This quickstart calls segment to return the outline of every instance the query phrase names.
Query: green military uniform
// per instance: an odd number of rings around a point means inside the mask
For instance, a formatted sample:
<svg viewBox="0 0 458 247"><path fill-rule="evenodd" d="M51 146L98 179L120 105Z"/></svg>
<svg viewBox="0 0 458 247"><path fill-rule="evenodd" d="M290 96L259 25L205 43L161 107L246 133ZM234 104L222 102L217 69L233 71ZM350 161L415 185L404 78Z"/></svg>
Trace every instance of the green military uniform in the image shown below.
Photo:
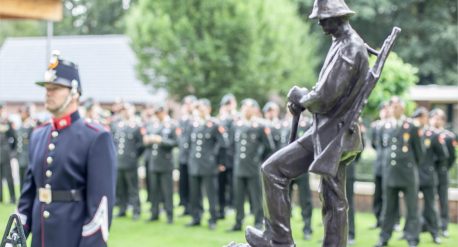
<svg viewBox="0 0 458 247"><path fill-rule="evenodd" d="M455 149L457 145L457 141L456 136L453 132L446 130L440 130L439 138L444 141L449 155L447 162L440 163L436 163L436 169L438 176L438 185L437 190L439 198L440 223L440 227L444 236L448 237L448 225L449 221L448 206L448 196L449 178L448 171L455 163L456 158Z"/></svg>
<svg viewBox="0 0 458 247"><path fill-rule="evenodd" d="M391 237L392 231L397 219L396 215L399 209L398 198L399 191L403 191L407 213L404 234L405 238L411 246L416 246L419 241L419 219L417 201L418 203L418 192L419 182L418 165L422 155L422 150L419 129L410 120L404 119L387 121L382 131L382 146L384 150L383 179L384 193L384 197L382 213L382 224L380 238L380 243L387 243Z"/></svg>
<svg viewBox="0 0 458 247"><path fill-rule="evenodd" d="M225 142L222 135L225 131L223 127L219 125L216 119L211 118L195 120L192 124L191 137L189 152L188 168L190 184L190 196L191 212L193 219L189 226L200 225L201 217L203 212L202 197L202 187L205 191L208 199L210 212L211 217L209 221L209 227L214 229L217 219L217 185L218 165L224 164L225 146Z"/></svg>
<svg viewBox="0 0 458 247"><path fill-rule="evenodd" d="M271 152L275 148L272 140L270 127L268 127L258 119L249 120L240 120L235 124L234 141L235 152L234 159L234 201L236 212L236 222L232 230L240 230L244 217L244 200L247 192L248 194L252 212L255 218L255 224L257 228L262 227L263 214L262 207L262 194L260 176L260 166L265 158L264 155Z"/></svg>
<svg viewBox="0 0 458 247"><path fill-rule="evenodd" d="M184 214L190 214L190 189L188 169L188 163L190 142L190 138L192 127L192 120L188 117L184 117L179 121L176 133L178 138L179 158L179 168L180 174L179 183L179 187L180 205L185 207Z"/></svg>
<svg viewBox="0 0 458 247"><path fill-rule="evenodd" d="M225 218L225 206L233 204L233 173L234 151L235 153L233 142L234 144L234 120L235 116L229 115L220 119L220 124L224 127L225 131L223 134L226 146L225 160L224 164L226 169L218 174L218 204L219 218Z"/></svg>
<svg viewBox="0 0 458 247"><path fill-rule="evenodd" d="M424 206L422 216L422 229L431 233L434 241L438 241L437 239L439 232L437 213L435 209L435 199L437 183L437 174L435 170L435 166L441 166L447 163L448 153L444 143L439 140L439 132L431 128L428 127L423 129L422 141L424 150L424 154L423 158L419 164L420 190L423 194Z"/></svg>
<svg viewBox="0 0 458 247"><path fill-rule="evenodd" d="M119 209L119 216L125 216L128 204L132 205L134 219L138 218L140 211L138 176L137 168L138 164L138 158L142 151L143 146L141 132L139 126L134 122L121 120L115 124L112 128L114 140L117 151L117 160L118 168L116 192L117 202Z"/></svg>
<svg viewBox="0 0 458 247"><path fill-rule="evenodd" d="M10 202L14 204L16 203L16 200L14 186L10 161L11 160L11 156L14 151L16 147L16 134L11 122L1 116L0 117L0 202L3 202L3 179L6 179L8 186L10 197Z"/></svg>
<svg viewBox="0 0 458 247"><path fill-rule="evenodd" d="M145 170L145 184L147 195L146 201L152 203L151 198L151 194L152 194L150 190L151 188L150 182L151 180L149 176L148 167L151 159L152 145L146 145L144 144L142 156L143 158L143 162ZM142 127L140 129L140 133L142 137L146 135L153 124L154 121L151 119L149 119L144 122Z"/></svg>
<svg viewBox="0 0 458 247"><path fill-rule="evenodd" d="M173 179L172 174L173 168L173 155L172 153L173 149L177 144L177 140L175 124L170 120L166 120L163 122L157 122L150 124L146 127L146 135L156 135L161 137L160 143L148 144L148 150L150 157L148 161L147 171L149 180L151 205L151 220L157 220L159 215L159 205L162 198L167 216L168 223L173 223Z"/></svg>
<svg viewBox="0 0 458 247"><path fill-rule="evenodd" d="M22 190L23 180L29 161L28 162L29 149L29 145L30 137L35 126L35 122L31 119L30 118L26 120L25 120L17 131L17 136L16 155L19 165L19 174L21 190Z"/></svg>

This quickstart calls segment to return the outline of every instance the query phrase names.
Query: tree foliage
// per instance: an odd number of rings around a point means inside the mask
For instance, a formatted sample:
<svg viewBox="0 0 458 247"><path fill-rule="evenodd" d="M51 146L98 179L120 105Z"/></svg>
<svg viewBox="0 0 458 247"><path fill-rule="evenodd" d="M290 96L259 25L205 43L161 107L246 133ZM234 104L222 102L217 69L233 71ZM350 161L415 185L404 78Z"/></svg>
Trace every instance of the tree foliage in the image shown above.
<svg viewBox="0 0 458 247"><path fill-rule="evenodd" d="M375 118L378 116L378 109L382 102L388 101L392 95L397 95L406 100L406 98L409 88L413 86L418 80L418 69L409 64L404 62L395 52L391 52L386 62L380 78L370 96L368 100L368 103L365 108L363 114L364 117ZM413 106L412 103L407 101L407 112L411 111ZM376 58L373 55L370 59L370 63L373 64Z"/></svg>
<svg viewBox="0 0 458 247"><path fill-rule="evenodd" d="M295 7L287 0L252 0L248 1L232 0L190 0L186 1L172 0L140 0L128 17L127 32L132 40L132 46L137 55L139 62L137 69L139 76L145 83L149 83L156 87L165 87L171 95L178 97L190 94L209 98L216 103L224 93L232 92L239 98L250 97L264 102L269 94L273 92L285 94L293 84L312 86L315 82L314 68L316 64L314 53L316 45L313 37L308 34L309 26L298 19Z"/></svg>
<svg viewBox="0 0 458 247"><path fill-rule="evenodd" d="M43 23L37 21L23 20L0 20L0 47L4 41L7 37L11 37L32 36L37 36L44 35L45 31L45 27L44 27Z"/></svg>
<svg viewBox="0 0 458 247"><path fill-rule="evenodd" d="M124 32L125 27L123 19L124 15L127 11L134 0L63 0L64 10L64 20L55 23L55 33L59 35L76 35L99 34L119 34Z"/></svg>
<svg viewBox="0 0 458 247"><path fill-rule="evenodd" d="M458 2L454 0L442 0L438 1L418 0L346 0L349 7L355 11L356 15L351 19L351 23L367 43L374 47L380 46L383 41L390 32L393 26L398 26L402 28L395 50L401 58L419 68L419 84L426 84L434 83L441 84L458 84L458 30L457 26L458 20L457 8ZM311 11L314 0L291 0L297 3L299 12L303 19L307 18Z"/></svg>

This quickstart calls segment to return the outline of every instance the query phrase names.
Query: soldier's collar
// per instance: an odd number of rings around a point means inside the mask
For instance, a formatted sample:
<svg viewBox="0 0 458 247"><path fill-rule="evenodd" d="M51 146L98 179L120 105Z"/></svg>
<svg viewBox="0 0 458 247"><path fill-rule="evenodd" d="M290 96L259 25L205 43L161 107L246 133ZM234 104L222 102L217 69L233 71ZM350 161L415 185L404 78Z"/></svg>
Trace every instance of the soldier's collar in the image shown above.
<svg viewBox="0 0 458 247"><path fill-rule="evenodd" d="M79 112L77 111L74 112L68 115L58 118L54 118L52 119L52 123L53 129L60 130L64 129L70 126L71 126L71 124L78 120L80 117Z"/></svg>

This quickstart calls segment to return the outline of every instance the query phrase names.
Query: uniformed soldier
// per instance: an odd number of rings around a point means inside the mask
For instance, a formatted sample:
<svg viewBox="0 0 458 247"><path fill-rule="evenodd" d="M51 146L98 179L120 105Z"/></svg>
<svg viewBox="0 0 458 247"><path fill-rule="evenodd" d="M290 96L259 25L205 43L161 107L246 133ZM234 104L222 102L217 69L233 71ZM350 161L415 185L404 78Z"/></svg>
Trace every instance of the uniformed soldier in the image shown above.
<svg viewBox="0 0 458 247"><path fill-rule="evenodd" d="M390 113L393 120L387 121L382 132L382 145L386 153L383 167L384 189L384 199L382 213L382 224L379 242L375 246L387 246L389 240L396 222L396 212L399 210L398 197L399 190L403 192L406 208L406 221L404 231L404 236L410 246L417 246L419 239L419 219L417 201L418 203L418 192L419 182L418 165L422 157L422 151L421 142L419 134L419 128L414 125L411 120L407 119L404 115L404 102L398 97L392 97L390 101Z"/></svg>
<svg viewBox="0 0 458 247"><path fill-rule="evenodd" d="M192 126L192 116L197 99L194 95L188 95L182 100L182 104L180 109L181 113L178 125L176 132L178 138L179 158L179 171L180 175L179 180L179 191L180 201L179 205L183 206L184 210L183 215L187 215L190 214L190 190L188 170L188 162L190 141L190 137Z"/></svg>
<svg viewBox="0 0 458 247"><path fill-rule="evenodd" d="M151 154L147 168L150 188L151 210L151 214L150 221L156 221L159 217L159 205L162 198L165 211L167 215L167 223L169 224L173 223L173 183L172 172L174 168L173 165L173 149L177 144L176 129L175 124L170 118L164 105L160 105L155 108L155 113L157 120L151 125L147 126L146 133L143 137L143 145L150 146Z"/></svg>
<svg viewBox="0 0 458 247"><path fill-rule="evenodd" d="M208 201L210 214L209 225L208 225L211 230L215 229L217 218L217 176L220 171L224 171L225 167L223 163L225 159L225 142L223 138L224 127L218 123L216 119L210 116L211 108L210 101L206 99L200 99L197 104L195 114L195 118L192 124L191 137L189 155L188 168L190 183L190 197L192 220L187 226L199 226L203 212L202 197L202 190L205 190Z"/></svg>
<svg viewBox="0 0 458 247"><path fill-rule="evenodd" d="M117 203L119 207L118 217L122 217L126 216L126 211L129 204L132 205L133 209L132 220L139 220L141 210L140 207L139 191L138 172L138 159L143 151L143 145L140 127L134 117L134 108L132 105L125 103L121 111L121 119L112 125L111 129L113 133L115 143L117 151L118 171L118 176L116 190Z"/></svg>
<svg viewBox="0 0 458 247"><path fill-rule="evenodd" d="M267 127L269 127L271 131L270 137L272 137L272 140L275 148L272 150L268 150L272 153L270 153L266 155L267 157L281 148L287 145L287 143L283 142L282 138L284 133L283 123L280 118L280 108L277 103L273 102L274 101L269 101L263 106L262 110ZM288 138L285 139L288 140Z"/></svg>
<svg viewBox="0 0 458 247"><path fill-rule="evenodd" d="M34 128L36 127L36 123L32 117L35 107L32 103L27 105L20 108L19 112L21 119L21 124L17 131L17 135L16 156L18 161L19 167L20 188L22 189L24 180L25 172L27 167L29 163L29 149L30 137Z"/></svg>
<svg viewBox="0 0 458 247"><path fill-rule="evenodd" d="M0 102L0 202L3 202L3 178L7 181L9 191L10 199L10 204L16 204L16 199L12 174L11 163L10 163L12 155L15 150L16 146L16 134L12 123L8 120L3 102Z"/></svg>
<svg viewBox="0 0 458 247"><path fill-rule="evenodd" d="M413 113L414 124L420 128L424 154L423 158L419 164L419 171L420 185L419 189L423 195L423 208L421 222L423 231L427 231L431 233L434 243L440 244L438 220L437 213L435 209L435 199L437 184L437 174L435 170L436 164L441 163L437 165L442 166L442 163L446 163L448 158L448 153L444 142L443 144L439 138L439 132L428 126L428 112L425 107L420 107Z"/></svg>
<svg viewBox="0 0 458 247"><path fill-rule="evenodd" d="M376 153L376 157L374 165L374 181L375 189L373 197L373 205L372 209L376 219L376 223L373 228L377 228L381 226L381 217L380 219L382 209L383 201L382 171L384 158L383 155L384 154L381 141L381 131L385 125L385 122L390 118L389 115L388 104L385 102L380 105L379 112L379 119L371 123L371 144L374 149Z"/></svg>
<svg viewBox="0 0 458 247"><path fill-rule="evenodd" d="M102 124L102 122L100 106L93 98L88 98L83 104L85 112L85 117L86 121L91 122L95 122L101 124Z"/></svg>
<svg viewBox="0 0 458 247"><path fill-rule="evenodd" d="M449 217L448 210L448 193L449 181L448 172L450 168L454 166L456 158L455 151L457 144L457 139L456 135L452 132L444 128L446 121L446 117L444 112L440 109L434 109L430 114L430 125L434 128L439 132L439 138L444 141L449 155L448 161L443 163L436 163L436 171L438 175L438 185L437 189L439 200L440 222L440 226L442 233L443 237L449 237L448 228Z"/></svg>
<svg viewBox="0 0 458 247"><path fill-rule="evenodd" d="M31 247L45 246L50 247L94 247L107 246L109 230L114 202L114 188L116 177L116 155L111 134L105 130L102 126L85 122L78 113L79 98L82 92L77 67L74 63L61 59L54 54L45 74L45 80L36 84L46 87L46 108L53 116L52 120L36 128L31 136L29 149L30 153L30 158L18 207L17 212L24 226L26 234L32 233Z"/></svg>
<svg viewBox="0 0 458 247"><path fill-rule="evenodd" d="M259 105L254 99L244 99L241 104L241 119L235 124L234 141L235 150L234 161L234 200L236 212L236 220L234 225L229 231L241 231L244 215L244 200L247 193L249 197L252 211L255 218L255 227L261 229L263 224L262 197L261 183L259 174L262 161L267 157L263 156L275 148L271 135L271 130L256 116L259 111Z"/></svg>
<svg viewBox="0 0 458 247"><path fill-rule="evenodd" d="M218 192L219 212L218 219L225 219L225 210L226 206L233 206L233 171L234 149L233 140L234 142L234 122L238 119L237 106L237 102L235 96L232 94L225 94L221 100L220 105L219 115L218 116L220 124L224 127L225 131L226 132L222 134L226 142L225 166L225 170L220 172L218 176Z"/></svg>
<svg viewBox="0 0 458 247"><path fill-rule="evenodd" d="M141 116L142 118L142 125L141 132L142 136L146 135L153 125L158 121L155 115L154 103L148 103L143 111ZM151 203L151 190L150 192L151 187L148 169L152 154L152 145L144 145L143 159L145 171L145 185L147 193L147 199L146 201Z"/></svg>

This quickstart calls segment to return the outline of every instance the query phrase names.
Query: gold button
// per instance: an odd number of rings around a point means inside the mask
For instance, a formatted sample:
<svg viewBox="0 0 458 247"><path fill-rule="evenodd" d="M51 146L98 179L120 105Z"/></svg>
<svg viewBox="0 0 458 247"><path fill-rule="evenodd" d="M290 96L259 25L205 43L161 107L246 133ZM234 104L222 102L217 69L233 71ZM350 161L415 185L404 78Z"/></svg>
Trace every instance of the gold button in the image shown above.
<svg viewBox="0 0 458 247"><path fill-rule="evenodd" d="M51 143L50 143L48 147L50 151L53 151L55 148L55 144Z"/></svg>
<svg viewBox="0 0 458 247"><path fill-rule="evenodd" d="M52 171L48 170L46 171L46 175L49 179L52 175Z"/></svg>
<svg viewBox="0 0 458 247"><path fill-rule="evenodd" d="M55 138L60 134L56 131L53 131L51 134L53 138Z"/></svg>
<svg viewBox="0 0 458 247"><path fill-rule="evenodd" d="M46 209L43 213L43 217L46 219L50 217L50 215L49 211L46 211Z"/></svg>
<svg viewBox="0 0 458 247"><path fill-rule="evenodd" d="M47 157L47 159L46 160L48 165L51 165L52 161L53 163L53 158L51 157Z"/></svg>

